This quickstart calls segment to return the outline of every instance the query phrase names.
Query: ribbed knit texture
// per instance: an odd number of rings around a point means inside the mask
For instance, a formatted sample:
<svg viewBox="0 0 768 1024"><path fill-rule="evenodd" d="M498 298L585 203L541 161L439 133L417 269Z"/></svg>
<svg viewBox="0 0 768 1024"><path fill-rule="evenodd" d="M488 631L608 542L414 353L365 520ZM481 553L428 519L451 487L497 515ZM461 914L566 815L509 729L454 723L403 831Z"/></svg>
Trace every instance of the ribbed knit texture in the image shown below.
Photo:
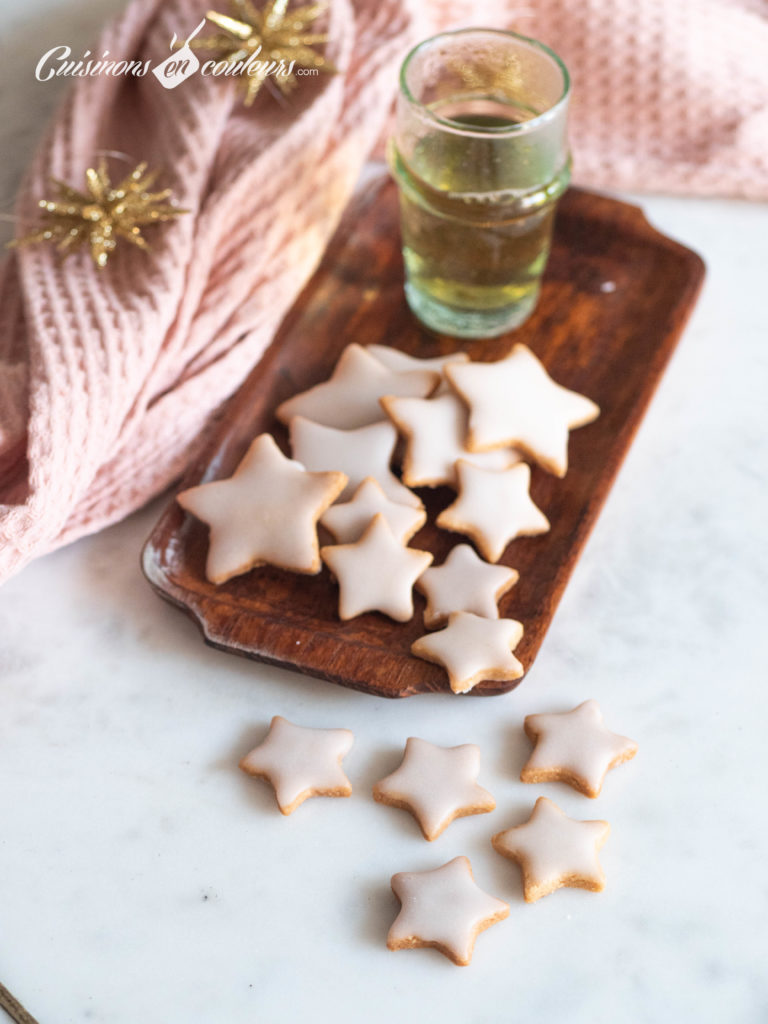
<svg viewBox="0 0 768 1024"><path fill-rule="evenodd" d="M140 506L180 474L211 412L243 382L321 257L366 157L386 122L396 87L397 66L411 43L437 29L471 23L511 27L544 40L565 57L575 81L571 131L578 181L604 187L654 189L684 193L768 196L768 20L761 0L542 0L527 7L496 0L332 0L329 16L329 54L344 74L302 79L291 103L263 102L244 109L231 81L195 75L171 92L152 77L76 79L29 169L16 206L21 232L36 223L36 200L50 193L50 176L78 185L101 151L116 150L165 169L161 184L173 187L175 201L192 213L151 230L149 255L125 245L100 272L84 251L59 264L50 246L31 246L10 254L0 270L0 581L35 556L111 522ZM202 17L199 0L133 0L124 15L107 29L93 50L162 63L174 32L183 37Z"/></svg>
<svg viewBox="0 0 768 1024"><path fill-rule="evenodd" d="M266 97L251 109L244 108L233 81L195 75L174 90L164 90L151 74L142 79L102 78L76 80L35 158L22 187L16 211L23 228L37 221L36 200L50 193L50 176L78 185L100 150L122 151L164 169L161 184L173 187L174 201L192 212L146 232L152 246L149 255L124 245L101 272L84 250L59 264L51 246L22 247L4 262L0 289L0 578L5 578L37 554L126 515L164 487L184 469L191 446L213 409L235 389L258 359L321 256L389 108L398 60L411 41L411 19L400 1L334 0L329 17L329 55L345 74L302 78L289 106ZM198 0L134 0L122 17L105 31L95 50L163 62L173 34L192 30L201 17Z"/></svg>

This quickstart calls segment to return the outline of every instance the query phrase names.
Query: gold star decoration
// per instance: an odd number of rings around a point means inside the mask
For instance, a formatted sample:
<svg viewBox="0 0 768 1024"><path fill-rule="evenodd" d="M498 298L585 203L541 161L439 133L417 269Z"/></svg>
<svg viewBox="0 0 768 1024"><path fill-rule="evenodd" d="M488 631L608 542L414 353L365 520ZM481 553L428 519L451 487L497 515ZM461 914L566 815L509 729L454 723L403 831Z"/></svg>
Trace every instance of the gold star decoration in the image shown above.
<svg viewBox="0 0 768 1024"><path fill-rule="evenodd" d="M206 18L223 31L212 37L190 41L191 48L215 50L231 69L239 74L245 93L244 105L251 106L268 77L272 75L280 91L286 95L297 85L294 67L311 68L332 73L337 70L324 56L311 49L313 45L327 43L327 35L308 32L308 26L326 10L326 2L315 3L288 11L288 0L270 0L262 10L258 10L250 0L231 0L232 16L212 11L206 12Z"/></svg>
<svg viewBox="0 0 768 1024"><path fill-rule="evenodd" d="M81 192L56 179L51 179L57 193L55 199L41 199L38 204L43 212L42 227L9 243L16 246L46 241L54 242L62 258L84 245L88 246L95 264L100 268L105 268L110 256L122 238L146 252L148 245L141 232L142 227L174 218L188 211L164 202L171 194L170 188L155 192L149 191L160 172L154 170L146 174L147 162L142 162L114 187L108 175L106 162L103 158L97 167L86 170L87 192Z"/></svg>

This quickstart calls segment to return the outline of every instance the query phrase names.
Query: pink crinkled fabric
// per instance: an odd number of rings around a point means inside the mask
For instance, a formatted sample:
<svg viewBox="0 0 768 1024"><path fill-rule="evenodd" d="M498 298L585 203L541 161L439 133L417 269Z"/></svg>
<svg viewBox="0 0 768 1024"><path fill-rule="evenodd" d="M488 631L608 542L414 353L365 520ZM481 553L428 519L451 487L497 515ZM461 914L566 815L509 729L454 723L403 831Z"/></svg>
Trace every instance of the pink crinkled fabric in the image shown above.
<svg viewBox="0 0 768 1024"><path fill-rule="evenodd" d="M719 195L764 200L768 198L768 3L761 0L533 0L515 21L519 30L544 41L563 57L572 74L573 90L570 125L576 180L591 187L698 196Z"/></svg>
<svg viewBox="0 0 768 1024"><path fill-rule="evenodd" d="M165 169L161 184L173 188L174 201L191 213L153 229L149 254L124 245L101 272L84 250L59 263L51 246L37 245L15 250L3 265L0 292L0 577L5 579L34 556L120 518L147 501L180 474L212 410L231 394L258 360L292 302L316 266L387 114L399 59L412 40L413 19L401 0L333 0L329 14L329 56L345 73L303 79L290 105L266 101L245 109L232 81L194 76L173 90L165 90L151 74L139 79L101 77L77 80L39 149L21 189L16 211L22 226L36 222L36 200L49 193L50 176L78 185L100 151L120 151ZM189 34L202 17L198 0L134 0L93 49L161 63L168 55L172 36Z"/></svg>
<svg viewBox="0 0 768 1024"><path fill-rule="evenodd" d="M588 187L694 196L726 196L768 200L768 0L518 0L473 0L428 0L421 9L437 27L477 25L508 28L544 42L564 59L572 79L569 132L574 161L574 181Z"/></svg>
<svg viewBox="0 0 768 1024"><path fill-rule="evenodd" d="M0 581L34 557L127 515L171 483L182 471L213 410L234 391L255 364L322 255L366 158L390 113L399 62L411 44L436 30L473 23L512 28L546 41L565 58L575 82L571 129L577 181L599 187L768 197L768 16L762 0L542 0L527 7L495 0L332 0L328 16L329 54L344 74L304 80L290 105L262 103L246 110L229 82L194 76L174 90L164 90L153 77L77 79L42 143L21 189L16 212L24 227L35 221L37 199L48 194L50 176L78 185L100 151L116 150L165 168L164 180L189 215L154 230L149 255L125 246L101 273L83 252L59 264L51 247L36 245L13 252L0 269ZM174 33L183 38L201 20L199 0L134 0L92 49L162 63Z"/></svg>

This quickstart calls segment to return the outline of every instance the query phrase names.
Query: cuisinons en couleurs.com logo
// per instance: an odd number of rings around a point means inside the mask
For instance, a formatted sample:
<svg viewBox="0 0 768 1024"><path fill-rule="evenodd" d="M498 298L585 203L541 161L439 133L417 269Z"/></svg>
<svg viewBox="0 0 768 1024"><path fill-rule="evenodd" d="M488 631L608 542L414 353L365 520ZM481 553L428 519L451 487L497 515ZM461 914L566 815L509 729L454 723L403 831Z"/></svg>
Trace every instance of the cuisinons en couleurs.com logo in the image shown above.
<svg viewBox="0 0 768 1024"><path fill-rule="evenodd" d="M294 61L260 59L261 45L243 60L211 59L201 62L189 44L205 25L207 19L203 19L187 37L182 45L178 47L176 34L171 38L169 56L153 68L151 60L119 59L106 50L98 58L88 49L78 58L72 58L72 48L66 44L53 47L42 56L36 65L35 76L38 81L45 82L58 78L107 77L145 77L150 71L164 88L172 90L193 75L238 77L245 75L262 78L288 76L294 74L315 75L319 72L314 68L296 68Z"/></svg>

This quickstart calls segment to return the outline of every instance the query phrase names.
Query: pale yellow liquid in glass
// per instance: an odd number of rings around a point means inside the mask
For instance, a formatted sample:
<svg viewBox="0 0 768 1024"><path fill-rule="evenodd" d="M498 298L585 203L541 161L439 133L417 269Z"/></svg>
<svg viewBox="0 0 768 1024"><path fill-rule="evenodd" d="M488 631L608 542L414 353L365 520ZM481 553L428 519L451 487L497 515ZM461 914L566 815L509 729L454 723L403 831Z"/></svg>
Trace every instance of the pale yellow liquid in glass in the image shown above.
<svg viewBox="0 0 768 1024"><path fill-rule="evenodd" d="M410 303L418 313L420 306L437 313L449 334L452 321L460 333L493 334L523 321L535 305L541 278L549 253L556 199L543 190L540 197L527 197L524 206L503 187L511 176L504 157L510 153L489 130L487 138L434 132L419 141L407 165L393 146L390 156L393 172L400 187L401 229ZM506 128L527 118L525 113L485 101L478 113L478 101L439 110L439 114L462 126L485 129ZM524 147L516 142L516 160Z"/></svg>

